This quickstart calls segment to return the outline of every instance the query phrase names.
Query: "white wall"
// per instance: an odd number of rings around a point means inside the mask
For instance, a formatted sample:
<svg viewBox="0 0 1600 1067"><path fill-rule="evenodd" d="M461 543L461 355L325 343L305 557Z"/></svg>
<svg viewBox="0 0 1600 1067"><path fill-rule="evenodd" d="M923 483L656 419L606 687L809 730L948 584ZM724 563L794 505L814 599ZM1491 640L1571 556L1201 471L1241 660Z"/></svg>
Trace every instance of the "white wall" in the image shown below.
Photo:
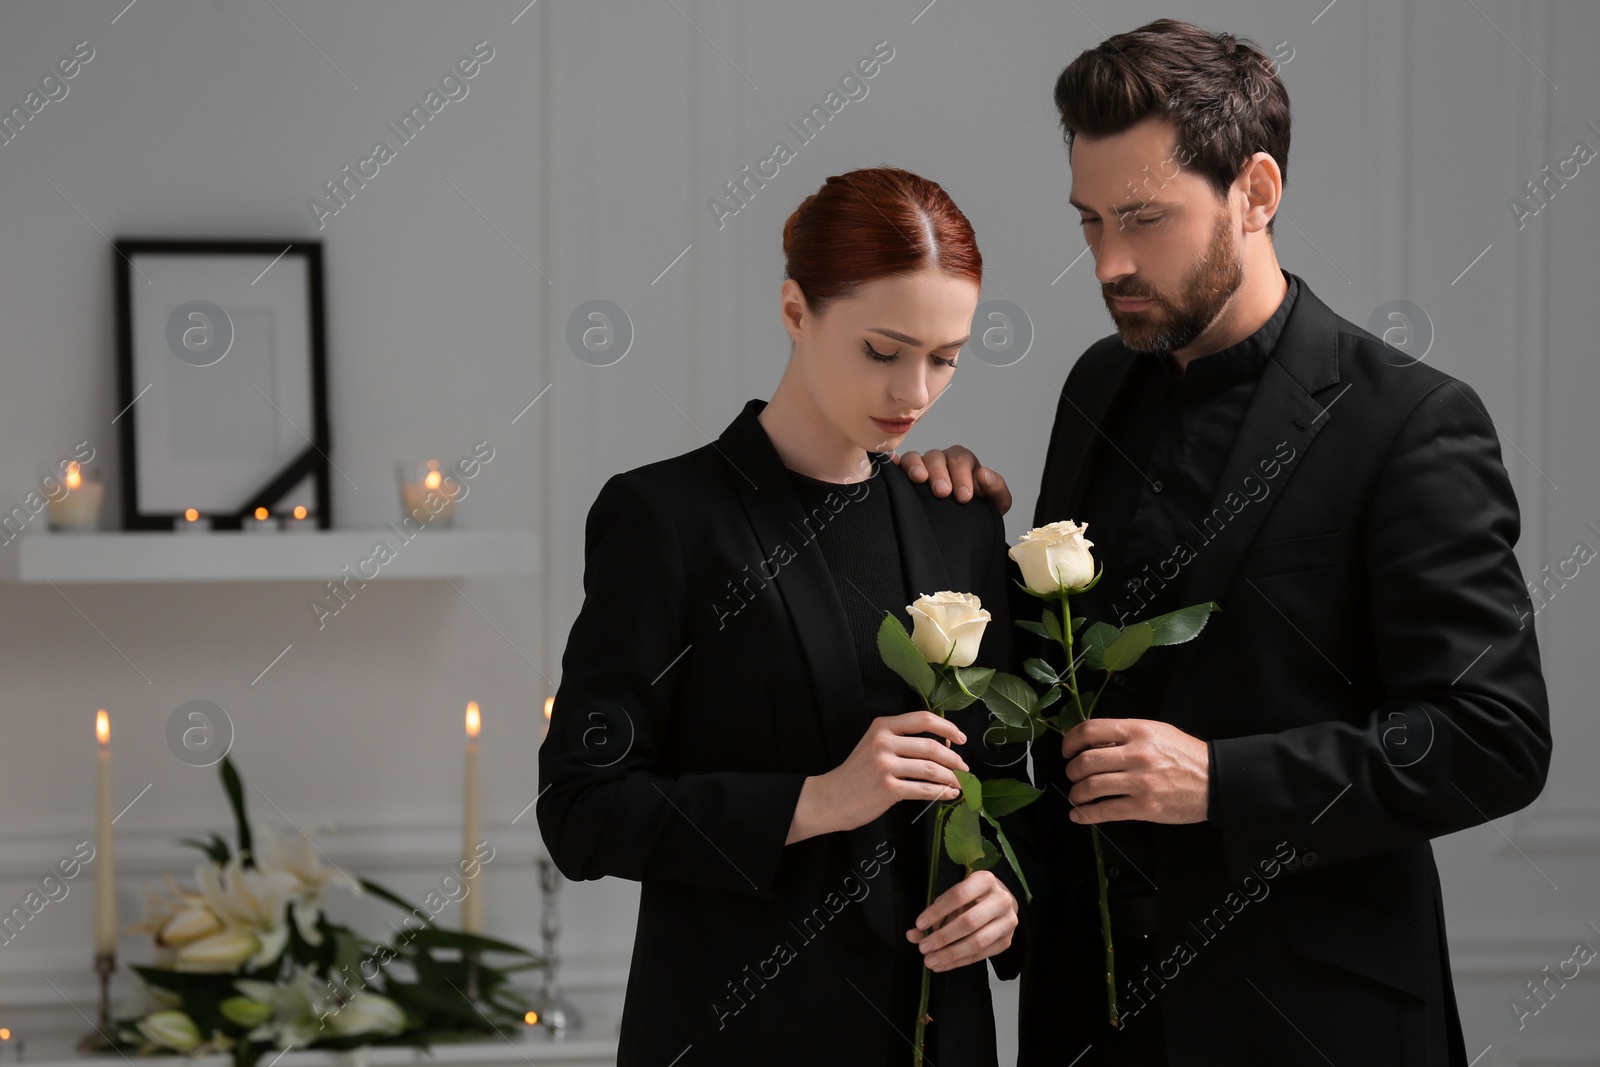
<svg viewBox="0 0 1600 1067"><path fill-rule="evenodd" d="M862 4L606 3L277 1L99 0L0 9L0 104L9 109L79 40L97 50L69 89L0 151L0 500L20 500L42 464L87 438L115 455L111 251L103 236L315 237L325 241L333 442L335 511L341 525L375 525L393 512L392 462L422 453L453 456L486 438L497 448L462 524L537 530L545 545L543 580L376 583L319 633L299 585L63 587L1 587L0 891L12 898L90 829L90 717L102 705L115 715L119 798L152 785L122 820L124 916L137 916L140 880L180 858L170 839L227 823L214 776L175 761L162 736L171 709L198 696L225 706L238 729L235 760L289 820L339 825L328 854L407 891L423 889L454 851L462 704L484 705L486 828L506 849L487 874L488 929L533 944L538 923L531 812L538 703L557 680L561 644L581 597L582 522L606 475L714 438L748 397L769 395L786 349L774 315L782 221L828 174L888 162L940 180L975 223L988 269L984 295L1021 304L1036 328L1031 354L1005 369L972 358L909 448L965 441L1014 482L1013 534L1028 525L1055 395L1073 358L1110 328L1086 258L1062 274L1082 249L1049 91L1062 65L1102 38L1171 11L1156 3ZM1182 16L1294 50L1283 70L1295 107L1295 138L1277 247L1282 263L1358 324L1389 299L1425 308L1437 334L1428 359L1474 384L1496 418L1525 519L1519 557L1530 576L1570 556L1587 520L1600 524L1593 350L1600 182L1588 166L1520 231L1506 202L1600 123L1600 10L1576 0L1339 2L1321 11L1240 0L1183 10ZM1571 984L1520 1032L1507 1002L1584 939L1599 947L1600 795L1593 772L1600 736L1586 699L1600 683L1592 652L1600 590L1585 572L1537 615L1559 746L1548 792L1531 811L1438 843L1469 1052L1481 1065L1590 1062L1597 1055L1594 981ZM86 1010L90 1002L87 884L0 950L0 1012L37 1030L79 1025L46 976ZM457 100L320 231L306 204L481 39L496 53ZM855 100L720 229L706 201L770 146L880 40L895 54ZM579 991L611 987L624 977L636 893L622 883L569 886L566 942ZM564 340L569 313L596 297L624 307L637 333L628 357L607 368L580 362ZM383 911L338 903L346 916L374 926ZM249 683L287 644L294 647L254 687ZM128 937L122 958L140 959L146 944ZM280 819L256 793L257 819Z"/></svg>

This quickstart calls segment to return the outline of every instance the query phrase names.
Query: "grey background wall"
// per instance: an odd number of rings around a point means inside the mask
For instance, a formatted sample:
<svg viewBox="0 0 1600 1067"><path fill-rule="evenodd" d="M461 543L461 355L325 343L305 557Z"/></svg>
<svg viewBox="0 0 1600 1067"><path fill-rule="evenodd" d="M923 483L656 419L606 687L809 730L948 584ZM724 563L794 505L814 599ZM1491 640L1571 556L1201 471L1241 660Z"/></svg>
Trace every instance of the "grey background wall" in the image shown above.
<svg viewBox="0 0 1600 1067"><path fill-rule="evenodd" d="M1056 391L1077 354L1110 329L1067 195L1070 178L1049 95L1055 75L1080 49L1166 13L1252 37L1280 60L1295 108L1295 137L1278 241L1279 259L1344 316L1365 325L1385 302L1407 299L1427 314L1428 359L1475 385L1495 418L1524 515L1519 557L1528 577L1552 575L1600 521L1596 277L1600 275L1600 177L1586 164L1534 215L1510 207L1581 141L1600 149L1600 7L1582 0L1227 2L790 3L341 0L99 0L7 3L0 10L0 106L17 106L58 59L86 40L95 57L0 153L0 499L21 500L44 464L86 439L116 455L112 237L315 237L325 244L335 507L340 526L375 526L394 513L393 461L426 453L453 458L483 439L496 448L460 524L537 531L544 565L539 579L373 583L323 631L305 605L314 583L0 587L0 903L8 905L91 828L93 709L113 710L120 802L151 785L118 824L124 918L137 918L143 883L188 860L173 839L227 824L214 774L175 761L162 734L172 708L199 697L226 707L260 820L338 828L323 845L335 860L413 892L431 884L457 851L462 704L484 706L486 831L500 848L486 875L487 929L533 943L537 922L534 752L568 624L581 601L582 523L593 494L608 474L698 445L776 383L786 349L775 315L783 219L826 175L883 162L938 179L974 221L986 262L985 297L1014 301L1032 321L1032 350L1005 368L972 357L907 448L964 441L1013 480L1012 534L1028 525ZM1520 1028L1510 1005L1600 924L1600 723L1592 714L1600 581L1585 567L1532 616L1546 660L1558 746L1547 794L1527 813L1437 842L1469 1050L1483 1064L1590 1064L1600 1053L1594 977L1573 981ZM92 1000L86 883L0 949L0 1024L71 1033ZM611 882L569 886L564 899L572 985L595 1002L614 1003L626 974L635 889ZM321 227L309 204L481 40L494 52L470 87ZM578 360L566 342L569 315L593 298L623 307L635 332L627 357L605 368ZM805 145L787 131L880 41L894 51L867 87ZM782 138L796 155L729 218L707 206ZM386 917L374 903L334 899L336 915L376 929ZM143 959L147 942L128 936L122 958Z"/></svg>

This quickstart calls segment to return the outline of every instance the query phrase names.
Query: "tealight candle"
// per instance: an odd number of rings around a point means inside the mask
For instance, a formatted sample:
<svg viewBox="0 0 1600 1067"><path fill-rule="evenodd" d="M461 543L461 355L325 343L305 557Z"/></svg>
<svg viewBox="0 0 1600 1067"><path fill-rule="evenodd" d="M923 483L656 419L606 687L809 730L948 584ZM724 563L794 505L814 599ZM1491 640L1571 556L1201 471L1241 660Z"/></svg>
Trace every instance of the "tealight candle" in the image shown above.
<svg viewBox="0 0 1600 1067"><path fill-rule="evenodd" d="M458 481L454 493L448 486L448 478L437 459L418 463L399 463L397 469L402 507L402 519L430 525L447 526L451 525L457 495L463 488Z"/></svg>
<svg viewBox="0 0 1600 1067"><path fill-rule="evenodd" d="M104 490L97 471L81 467L77 461L70 461L59 479L49 474L44 481L46 494L49 528L55 531L92 531L96 529ZM57 498L55 490L61 493Z"/></svg>
<svg viewBox="0 0 1600 1067"><path fill-rule="evenodd" d="M283 529L293 532L312 532L315 528L315 523L310 516L307 508L303 505L296 505L293 510L292 514L283 518Z"/></svg>
<svg viewBox="0 0 1600 1067"><path fill-rule="evenodd" d="M177 531L187 533L203 533L211 531L211 521L209 517L202 517L197 509L191 507L185 510L181 518L175 520L174 527Z"/></svg>
<svg viewBox="0 0 1600 1067"><path fill-rule="evenodd" d="M274 533L278 528L278 523L271 518L268 508L262 506L255 509L253 516L245 518L241 527L247 532L254 533Z"/></svg>

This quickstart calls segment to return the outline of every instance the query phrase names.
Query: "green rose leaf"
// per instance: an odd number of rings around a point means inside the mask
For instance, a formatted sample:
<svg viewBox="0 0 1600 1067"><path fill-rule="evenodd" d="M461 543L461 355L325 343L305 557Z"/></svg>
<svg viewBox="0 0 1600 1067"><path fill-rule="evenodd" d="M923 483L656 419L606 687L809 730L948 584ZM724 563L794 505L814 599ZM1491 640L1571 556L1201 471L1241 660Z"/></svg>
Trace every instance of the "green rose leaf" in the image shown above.
<svg viewBox="0 0 1600 1067"><path fill-rule="evenodd" d="M1034 690L1023 680L1007 673L995 672L983 697L983 701L990 711L1002 724L1012 727L1022 727L1027 725L1029 714L1036 700Z"/></svg>
<svg viewBox="0 0 1600 1067"><path fill-rule="evenodd" d="M993 843L986 839L981 839L983 854L979 859L970 865L972 870L989 870L995 867L1002 858L1000 852Z"/></svg>
<svg viewBox="0 0 1600 1067"><path fill-rule="evenodd" d="M1042 791L1022 781L1012 778L997 778L982 781L982 812L998 819L1030 804L1042 795Z"/></svg>
<svg viewBox="0 0 1600 1067"><path fill-rule="evenodd" d="M1128 670L1151 645L1155 633L1149 623L1139 622L1130 625L1104 650L1103 661L1106 669L1112 671Z"/></svg>
<svg viewBox="0 0 1600 1067"><path fill-rule="evenodd" d="M976 699L983 697L996 672L993 668L977 667L956 667L954 673L958 684L966 695Z"/></svg>
<svg viewBox="0 0 1600 1067"><path fill-rule="evenodd" d="M983 807L985 796L984 784L977 776L969 772L956 770L955 773L961 786L965 806L974 811L978 811Z"/></svg>
<svg viewBox="0 0 1600 1067"><path fill-rule="evenodd" d="M1052 686L1040 694L1030 710L1033 717L1039 717L1041 712L1061 698L1064 690L1058 686Z"/></svg>
<svg viewBox="0 0 1600 1067"><path fill-rule="evenodd" d="M1197 635L1205 626L1211 612L1220 610L1220 605L1213 601L1194 605L1144 621L1153 631L1152 645L1161 646L1180 644L1188 641Z"/></svg>
<svg viewBox="0 0 1600 1067"><path fill-rule="evenodd" d="M1025 898L1028 903L1032 902L1031 889L1028 885L1025 875L1003 830L998 822L985 811L983 818L990 823L994 830L1007 861L1011 868L1016 874L1024 890Z"/></svg>
<svg viewBox="0 0 1600 1067"><path fill-rule="evenodd" d="M1048 637L1059 643L1064 642L1064 636L1060 622L1054 611L1047 609L1043 612L1042 623Z"/></svg>
<svg viewBox="0 0 1600 1067"><path fill-rule="evenodd" d="M1055 671L1044 660L1037 658L1031 658L1024 662L1025 671L1029 676L1046 685L1056 685L1060 680Z"/></svg>
<svg viewBox="0 0 1600 1067"><path fill-rule="evenodd" d="M954 807L946 821L943 833L946 852L954 862L965 868L980 860L984 853L979 826L979 813L963 804Z"/></svg>
<svg viewBox="0 0 1600 1067"><path fill-rule="evenodd" d="M1072 619L1072 630L1075 635L1087 620L1086 617L1077 617Z"/></svg>
<svg viewBox="0 0 1600 1067"><path fill-rule="evenodd" d="M1032 622L1024 620L1016 620L1014 625L1027 631L1046 638L1051 636L1041 623Z"/></svg>
<svg viewBox="0 0 1600 1067"><path fill-rule="evenodd" d="M1083 651L1082 667L1087 670L1103 670L1108 669L1104 660L1104 650L1118 638L1121 632L1115 627L1102 622L1097 622L1087 627L1082 637Z"/></svg>
<svg viewBox="0 0 1600 1067"><path fill-rule="evenodd" d="M929 694L935 686L934 670L917 649L904 625L893 614L887 614L878 630L877 641L880 655L887 666L921 694Z"/></svg>

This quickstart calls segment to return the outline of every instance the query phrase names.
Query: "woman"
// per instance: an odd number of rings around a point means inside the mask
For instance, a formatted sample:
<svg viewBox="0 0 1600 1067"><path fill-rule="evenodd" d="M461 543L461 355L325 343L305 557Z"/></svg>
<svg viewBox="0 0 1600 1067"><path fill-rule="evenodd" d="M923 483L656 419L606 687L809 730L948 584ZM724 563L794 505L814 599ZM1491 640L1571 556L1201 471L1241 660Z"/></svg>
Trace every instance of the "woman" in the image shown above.
<svg viewBox="0 0 1600 1067"><path fill-rule="evenodd" d="M832 177L787 220L780 316L793 347L771 402L752 400L714 444L610 478L588 514L584 604L570 634L549 729L540 751L539 825L553 861L572 880L617 876L643 883L620 1038L619 1065L908 1064L924 959L933 974L926 1051L930 1064L995 1065L997 1055L984 958L1006 979L1017 974L1020 885L1011 871L964 873L943 854L936 903L925 912L934 802L959 796L954 770L1025 776L1020 750L986 747L982 704L939 718L879 659L874 636L886 610L912 628L905 606L925 592L975 592L991 614L977 663L1006 666L1011 646L1003 524L991 506L963 506L911 484L888 455L949 384L978 302L982 265L969 223L938 185L901 170L879 167Z"/></svg>

